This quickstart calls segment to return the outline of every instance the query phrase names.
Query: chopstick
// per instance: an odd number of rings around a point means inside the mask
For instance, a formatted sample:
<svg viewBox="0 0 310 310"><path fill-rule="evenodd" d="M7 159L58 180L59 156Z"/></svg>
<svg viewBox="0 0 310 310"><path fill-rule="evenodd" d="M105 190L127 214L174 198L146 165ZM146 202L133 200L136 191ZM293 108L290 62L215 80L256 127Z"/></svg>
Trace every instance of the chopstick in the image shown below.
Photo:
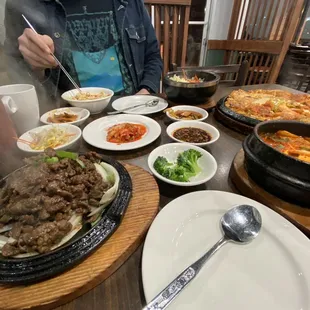
<svg viewBox="0 0 310 310"><path fill-rule="evenodd" d="M182 69L184 79L188 80L186 73L184 69Z"/></svg>
<svg viewBox="0 0 310 310"><path fill-rule="evenodd" d="M51 51L50 54L55 60L61 69L62 70L73 85L80 93L82 93L81 89L79 87L76 83L71 76L63 66L57 58ZM37 32L28 20L24 15L23 13L22 16L28 25L34 32L34 33L38 34Z"/></svg>

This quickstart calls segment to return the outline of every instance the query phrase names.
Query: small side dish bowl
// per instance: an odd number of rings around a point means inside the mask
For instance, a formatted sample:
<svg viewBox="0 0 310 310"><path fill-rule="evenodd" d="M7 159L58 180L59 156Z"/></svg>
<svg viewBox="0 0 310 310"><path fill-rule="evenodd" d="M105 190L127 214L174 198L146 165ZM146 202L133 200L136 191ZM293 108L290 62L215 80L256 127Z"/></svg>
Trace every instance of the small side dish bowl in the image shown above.
<svg viewBox="0 0 310 310"><path fill-rule="evenodd" d="M94 87L85 87L80 89L84 93L97 94L101 92L104 92L107 96L100 98L96 99L82 100L76 100L72 98L78 94L80 92L76 89L70 90L64 93L63 93L61 97L71 105L75 107L83 108L88 110L91 114L97 114L102 112L108 105L114 93L112 90L106 88Z"/></svg>
<svg viewBox="0 0 310 310"><path fill-rule="evenodd" d="M202 121L208 118L208 112L201 108L195 107L196 106L182 105L178 105L180 106L176 106L166 109L165 112L168 118L169 118L173 121L191 121L193 120L188 120L181 118L176 118L171 115L170 111L173 110L174 112L179 111L185 111L194 112L198 113L202 115L202 117L198 119L195 120L198 121Z"/></svg>
<svg viewBox="0 0 310 310"><path fill-rule="evenodd" d="M215 174L217 170L217 163L214 157L207 151L196 146L184 143L170 143L158 147L151 152L148 158L148 164L149 168L154 176L163 181L170 184L178 186L182 186L187 187L200 185L212 179ZM179 154L189 149L193 149L200 152L203 155L199 158L198 163L202 170L199 174L191 178L189 182L180 182L171 180L161 175L155 170L154 165L155 162L158 157L161 156L165 157L168 161L172 162L176 161Z"/></svg>
<svg viewBox="0 0 310 310"><path fill-rule="evenodd" d="M25 152L32 153L32 154L45 152L43 151L45 150L36 150L32 149L29 145L20 141L21 140L28 141L32 141L33 139L31 135L31 133L41 133L42 131L51 129L54 127L59 127L62 129L66 130L66 131L68 135L72 135L67 143L64 144L57 147L54 147L55 150L65 150L73 147L75 143L79 140L82 134L82 132L80 128L74 125L68 124L54 124L52 125L46 125L38 127L28 131L21 136L20 136L18 142L17 140L17 145L19 149Z"/></svg>
<svg viewBox="0 0 310 310"><path fill-rule="evenodd" d="M183 143L187 143L192 145L201 146L205 146L211 144L215 142L219 139L220 135L219 131L213 126L203 122L197 121L180 121L172 124L167 127L167 133L169 137L175 141ZM176 130L180 129L182 128L196 128L201 129L206 132L211 136L211 139L207 142L203 142L199 143L183 141L174 137L174 134Z"/></svg>
<svg viewBox="0 0 310 310"><path fill-rule="evenodd" d="M42 115L40 119L41 122L48 125L51 124L61 124L59 123L55 123L48 120L49 117L53 117L53 115L57 114L59 115L63 113L66 113L73 114L77 115L77 119L75 121L63 122L62 123L75 125L78 126L82 125L89 117L90 116L90 112L86 109L74 107L70 107L72 108L61 108L52 110Z"/></svg>

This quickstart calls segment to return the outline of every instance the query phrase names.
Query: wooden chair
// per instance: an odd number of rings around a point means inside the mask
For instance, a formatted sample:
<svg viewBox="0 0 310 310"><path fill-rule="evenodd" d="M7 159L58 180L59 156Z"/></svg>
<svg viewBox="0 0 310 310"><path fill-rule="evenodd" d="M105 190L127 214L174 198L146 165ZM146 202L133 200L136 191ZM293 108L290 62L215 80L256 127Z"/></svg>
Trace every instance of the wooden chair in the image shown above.
<svg viewBox="0 0 310 310"><path fill-rule="evenodd" d="M288 52L281 68L279 76L277 82L283 85L302 91L308 92L310 87L310 49L297 49L291 46Z"/></svg>
<svg viewBox="0 0 310 310"><path fill-rule="evenodd" d="M241 64L243 60L248 60L250 65L249 76L246 82L247 85L256 84L275 83L284 58L288 48L292 40L305 4L305 0L259 0L255 1L243 0L231 0L233 6L227 38L226 40L219 40L209 39L207 46L208 51L214 50L225 51L224 61L223 64Z"/></svg>
<svg viewBox="0 0 310 310"><path fill-rule="evenodd" d="M187 50L188 31L188 27L190 12L191 0L145 0L144 2L152 20L160 47L164 66L163 71L164 76L169 70L169 64L174 63L181 66L185 66Z"/></svg>
<svg viewBox="0 0 310 310"><path fill-rule="evenodd" d="M191 66L183 67L178 67L175 63L170 66L171 71L175 71L193 69L197 69L201 70L210 71L217 74L221 76L221 83L226 82L224 83L230 82L235 86L242 86L246 84L247 76L248 78L249 68L249 62L244 60L241 64L231 65L208 66L202 67L195 67ZM231 75L236 76L236 78L234 79L228 79Z"/></svg>

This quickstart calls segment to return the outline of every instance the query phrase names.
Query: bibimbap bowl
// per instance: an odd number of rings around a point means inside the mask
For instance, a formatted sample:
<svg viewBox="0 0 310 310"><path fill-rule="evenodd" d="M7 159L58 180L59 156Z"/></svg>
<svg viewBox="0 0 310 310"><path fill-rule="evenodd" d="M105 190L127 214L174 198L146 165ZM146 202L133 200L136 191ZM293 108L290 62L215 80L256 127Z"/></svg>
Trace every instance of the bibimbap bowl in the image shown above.
<svg viewBox="0 0 310 310"><path fill-rule="evenodd" d="M167 96L168 100L181 104L184 103L189 105L193 105L206 102L208 98L213 96L217 89L220 78L217 74L201 70L193 70L185 70L185 74L189 79L197 76L200 80L200 82L194 83L187 83L175 81L173 80L174 76L183 77L183 71L178 71L168 72L165 76L163 81L164 91Z"/></svg>

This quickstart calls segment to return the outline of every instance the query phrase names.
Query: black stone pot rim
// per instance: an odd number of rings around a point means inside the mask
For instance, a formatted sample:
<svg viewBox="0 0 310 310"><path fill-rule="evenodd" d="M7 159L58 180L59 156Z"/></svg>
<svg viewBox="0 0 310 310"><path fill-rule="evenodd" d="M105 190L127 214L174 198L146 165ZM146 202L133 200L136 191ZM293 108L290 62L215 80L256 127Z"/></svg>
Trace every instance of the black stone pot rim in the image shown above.
<svg viewBox="0 0 310 310"><path fill-rule="evenodd" d="M273 177L278 179L279 180L292 186L297 187L303 190L310 191L310 183L303 181L300 180L294 177L288 175L284 173L269 166L261 160L256 157L247 146L247 142L249 138L249 135L243 142L243 149L247 156L248 155L254 161L259 165L262 166L266 173Z"/></svg>
<svg viewBox="0 0 310 310"><path fill-rule="evenodd" d="M220 80L220 76L212 72L205 70L197 70L193 69L187 71L192 71L197 73L201 72L203 73L207 73L214 76L213 80L200 83L185 83L172 81L169 77L169 76L178 75L183 75L183 71L172 71L167 73L164 78L164 83L168 84L167 85L176 87L181 88L204 88L214 86L218 84Z"/></svg>
<svg viewBox="0 0 310 310"><path fill-rule="evenodd" d="M309 128L309 134L310 132L310 124L298 122L299 121L290 121L282 120L279 120L275 121L265 121L260 123L256 125L253 131L256 138L264 145L268 148L271 149L277 153L279 157L284 157L294 162L297 162L305 165L305 169L310 169L310 163L308 163L304 161L298 159L287 155L283 153L272 147L263 141L258 133L259 129L267 124L277 124L282 123L284 128L286 123L287 124L294 124L298 125L302 124L308 126ZM285 130L285 128L282 129L283 130ZM277 130L281 130L281 129L279 129Z"/></svg>

